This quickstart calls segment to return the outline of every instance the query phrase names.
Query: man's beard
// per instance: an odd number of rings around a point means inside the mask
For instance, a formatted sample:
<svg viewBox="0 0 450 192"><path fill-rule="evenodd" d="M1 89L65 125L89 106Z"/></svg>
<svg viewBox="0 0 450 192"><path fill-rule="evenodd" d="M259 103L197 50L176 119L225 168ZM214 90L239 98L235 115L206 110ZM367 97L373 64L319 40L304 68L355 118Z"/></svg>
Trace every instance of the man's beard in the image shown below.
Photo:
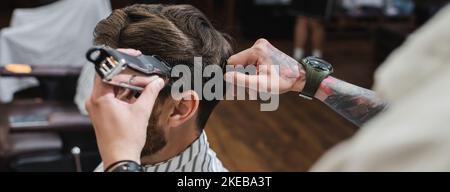
<svg viewBox="0 0 450 192"><path fill-rule="evenodd" d="M148 122L147 130L146 135L146 142L143 149L142 148L141 157L152 155L159 151L166 146L167 143L162 128L158 126L158 120L161 113L163 106L159 105L165 100L158 97L158 101L156 101L150 118ZM117 98L121 100L126 102L130 102L134 97L131 91L127 89L115 87L115 93Z"/></svg>
<svg viewBox="0 0 450 192"><path fill-rule="evenodd" d="M156 153L166 146L167 142L165 138L164 133L160 127L158 127L158 118L160 114L161 113L153 113L150 118L148 127L147 128L147 135L146 142L142 151L141 156L147 156L152 155Z"/></svg>

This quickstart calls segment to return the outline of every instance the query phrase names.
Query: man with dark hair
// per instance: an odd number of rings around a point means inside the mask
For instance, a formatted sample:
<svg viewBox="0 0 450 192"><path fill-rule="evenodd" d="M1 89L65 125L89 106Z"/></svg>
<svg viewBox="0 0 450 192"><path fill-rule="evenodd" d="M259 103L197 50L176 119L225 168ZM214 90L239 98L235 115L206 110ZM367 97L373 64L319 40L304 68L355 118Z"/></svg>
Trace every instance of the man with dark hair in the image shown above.
<svg viewBox="0 0 450 192"><path fill-rule="evenodd" d="M172 66L182 63L193 69L193 60L195 56L202 57L202 66L217 65L223 68L226 64L226 59L232 55L232 48L225 35L216 30L204 15L197 9L189 5L143 5L139 4L116 10L107 18L101 21L97 26L94 33L96 45L108 45L113 48L127 48L137 50L146 55L157 55L166 60ZM193 90L187 90L181 93L182 98L174 99L170 94L170 87L166 86L161 92L157 100L148 124L146 142L141 155L141 161L147 171L226 171L209 146L206 135L203 130L211 112L217 104L219 100L208 100L200 98L200 94ZM84 103L89 95L85 90L91 90L85 86L93 84L94 71L92 66L87 66L80 78L76 103ZM130 54L141 54L130 50L124 51ZM96 170L102 170L101 166ZM204 78L204 82L209 80Z"/></svg>
<svg viewBox="0 0 450 192"><path fill-rule="evenodd" d="M238 72L229 72L224 76L227 81L253 89L263 87L261 91L278 89L278 93L293 91L306 98L316 98L361 128L357 134L326 153L312 169L314 171L446 171L450 170L449 140L450 130L448 122L450 111L450 57L450 35L449 31L450 5L445 8L423 27L410 36L405 44L393 53L376 73L375 92L353 85L330 76L333 71L332 65L318 58L312 57L305 58L298 62L287 56L264 39L258 40L255 45L229 58L228 63L232 65L258 65L258 75L250 75ZM142 150L145 137L138 133L145 131L147 118L153 112L145 108L142 117L134 116L134 105L124 105L120 108L111 108L118 102L101 82L97 80L96 91L88 102L90 117L93 122L103 159L109 166L109 171L142 171L137 156ZM151 104L161 88L162 80L147 80L143 85L147 85L139 101ZM268 83L266 79L281 79L276 83ZM133 132L126 132L130 127L139 131ZM132 123L128 124L128 119L133 119Z"/></svg>

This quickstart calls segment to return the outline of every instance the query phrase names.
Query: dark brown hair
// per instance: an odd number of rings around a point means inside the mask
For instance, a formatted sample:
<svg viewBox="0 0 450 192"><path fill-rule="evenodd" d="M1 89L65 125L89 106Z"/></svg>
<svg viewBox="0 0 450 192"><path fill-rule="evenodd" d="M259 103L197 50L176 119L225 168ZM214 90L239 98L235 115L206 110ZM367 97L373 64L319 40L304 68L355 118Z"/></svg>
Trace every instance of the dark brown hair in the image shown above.
<svg viewBox="0 0 450 192"><path fill-rule="evenodd" d="M168 60L179 61L192 61L194 56L202 56L203 65L218 65L224 68L227 58L231 56L232 50L228 37L217 30L213 26L203 13L191 5L185 5L138 4L116 10L107 18L101 21L95 29L95 44L100 45L107 45L114 48L131 48L139 50L146 55L158 55ZM203 129L214 107L218 104L218 100L208 101L203 98L200 102L197 121L199 128ZM170 92L166 90L164 97L167 97ZM189 66L192 70L194 66ZM203 81L210 80L204 78Z"/></svg>

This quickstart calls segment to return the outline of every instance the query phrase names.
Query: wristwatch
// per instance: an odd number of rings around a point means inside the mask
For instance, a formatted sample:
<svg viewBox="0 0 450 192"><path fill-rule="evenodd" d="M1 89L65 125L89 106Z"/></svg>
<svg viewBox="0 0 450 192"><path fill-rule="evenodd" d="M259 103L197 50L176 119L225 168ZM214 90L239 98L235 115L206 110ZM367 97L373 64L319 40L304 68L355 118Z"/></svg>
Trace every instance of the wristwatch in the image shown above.
<svg viewBox="0 0 450 192"><path fill-rule="evenodd" d="M306 73L306 80L304 88L300 93L300 97L301 96L307 99L312 100L317 91L320 86L321 82L326 78L333 73L333 68L331 64L319 58L310 56L312 57L307 57L301 60L300 63L303 67Z"/></svg>
<svg viewBox="0 0 450 192"><path fill-rule="evenodd" d="M105 172L144 172L144 171L143 167L136 162L128 160L122 160L124 161L119 161L114 163L107 168L106 167Z"/></svg>

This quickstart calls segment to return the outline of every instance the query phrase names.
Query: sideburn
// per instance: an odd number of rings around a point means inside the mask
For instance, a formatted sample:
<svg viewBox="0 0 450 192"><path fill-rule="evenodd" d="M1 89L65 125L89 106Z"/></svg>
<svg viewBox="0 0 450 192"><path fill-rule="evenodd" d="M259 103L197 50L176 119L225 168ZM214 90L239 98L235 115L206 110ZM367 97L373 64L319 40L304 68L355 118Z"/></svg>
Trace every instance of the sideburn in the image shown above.
<svg viewBox="0 0 450 192"><path fill-rule="evenodd" d="M146 142L142 151L141 156L147 156L155 154L167 145L167 141L165 137L165 134L161 127L158 123L160 121L158 121L162 113L163 108L163 103L165 102L166 98L165 94L160 94L157 100L156 100L154 108L147 127L147 135Z"/></svg>

